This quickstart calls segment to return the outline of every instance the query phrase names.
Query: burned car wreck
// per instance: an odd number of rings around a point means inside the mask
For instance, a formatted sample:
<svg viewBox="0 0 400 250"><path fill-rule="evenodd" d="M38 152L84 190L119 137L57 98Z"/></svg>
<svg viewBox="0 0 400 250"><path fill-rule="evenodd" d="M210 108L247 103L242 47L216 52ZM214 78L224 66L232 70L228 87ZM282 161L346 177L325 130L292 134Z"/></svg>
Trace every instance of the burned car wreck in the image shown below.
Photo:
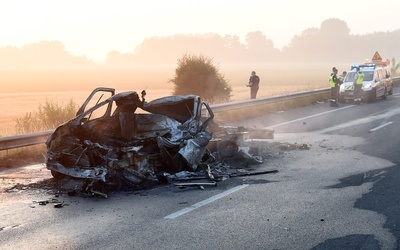
<svg viewBox="0 0 400 250"><path fill-rule="evenodd" d="M178 172L186 176L205 175L215 182L216 175L213 171L214 167L219 165L227 159L238 155L249 164L263 163L259 156L251 154L251 150L241 150L245 135L256 135L260 138L273 138L273 131L219 126L213 121L214 115L209 105L201 100L199 96L193 95L163 97L149 102L145 101L145 90L140 95L134 91L121 92L116 94L113 88L100 87L95 89L79 109L76 117L58 127L46 142L47 149L46 166L55 178L61 178L68 176L84 180L86 190L100 186L110 188L119 188L123 186L136 185L148 180L156 180L163 183L178 177Z"/></svg>

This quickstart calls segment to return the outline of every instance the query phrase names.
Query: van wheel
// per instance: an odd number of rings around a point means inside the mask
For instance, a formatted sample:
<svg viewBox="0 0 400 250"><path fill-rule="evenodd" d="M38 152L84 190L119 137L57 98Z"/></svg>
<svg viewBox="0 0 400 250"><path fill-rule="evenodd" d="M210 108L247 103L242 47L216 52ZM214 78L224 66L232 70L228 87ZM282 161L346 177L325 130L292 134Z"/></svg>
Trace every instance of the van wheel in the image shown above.
<svg viewBox="0 0 400 250"><path fill-rule="evenodd" d="M367 102L370 103L375 102L376 100L376 89L373 89L372 91L368 93L367 98Z"/></svg>
<svg viewBox="0 0 400 250"><path fill-rule="evenodd" d="M385 100L388 94L386 87L383 95L382 98L384 100Z"/></svg>

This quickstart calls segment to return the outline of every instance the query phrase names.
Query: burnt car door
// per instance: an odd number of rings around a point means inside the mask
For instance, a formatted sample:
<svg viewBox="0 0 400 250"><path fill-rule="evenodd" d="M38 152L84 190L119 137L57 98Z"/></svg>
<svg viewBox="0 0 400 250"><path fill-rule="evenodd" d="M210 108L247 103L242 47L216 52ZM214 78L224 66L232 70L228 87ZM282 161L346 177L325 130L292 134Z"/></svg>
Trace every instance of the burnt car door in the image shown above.
<svg viewBox="0 0 400 250"><path fill-rule="evenodd" d="M115 95L115 89L111 88L104 87L100 87L95 89L94 89L77 112L76 115L77 116L81 114L86 110L98 104L102 99L106 99L114 95Z"/></svg>

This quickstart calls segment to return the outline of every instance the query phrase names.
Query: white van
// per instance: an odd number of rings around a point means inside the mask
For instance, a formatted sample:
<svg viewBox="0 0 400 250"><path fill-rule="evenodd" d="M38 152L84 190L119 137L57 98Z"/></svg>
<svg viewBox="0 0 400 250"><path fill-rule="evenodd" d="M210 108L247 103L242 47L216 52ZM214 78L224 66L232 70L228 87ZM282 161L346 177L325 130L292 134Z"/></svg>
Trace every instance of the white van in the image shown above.
<svg viewBox="0 0 400 250"><path fill-rule="evenodd" d="M372 62L368 64L352 65L351 70L347 74L343 82L340 87L339 97L339 101L343 103L347 101L354 101L354 81L356 74L356 69L360 67L360 70L364 75L362 90L363 92L362 99L367 102L374 102L378 98L386 99L387 95L393 95L393 83L391 77L391 72L389 66L378 66Z"/></svg>

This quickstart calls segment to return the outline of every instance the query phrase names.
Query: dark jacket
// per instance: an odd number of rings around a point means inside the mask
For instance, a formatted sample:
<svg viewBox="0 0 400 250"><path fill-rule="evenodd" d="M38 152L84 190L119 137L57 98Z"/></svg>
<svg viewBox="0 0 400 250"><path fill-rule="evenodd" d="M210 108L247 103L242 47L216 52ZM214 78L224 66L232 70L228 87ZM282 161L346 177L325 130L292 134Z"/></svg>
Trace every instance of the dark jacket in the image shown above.
<svg viewBox="0 0 400 250"><path fill-rule="evenodd" d="M259 76L255 75L253 76L251 76L249 80L249 84L250 86L254 86L254 87L259 85L260 80Z"/></svg>

